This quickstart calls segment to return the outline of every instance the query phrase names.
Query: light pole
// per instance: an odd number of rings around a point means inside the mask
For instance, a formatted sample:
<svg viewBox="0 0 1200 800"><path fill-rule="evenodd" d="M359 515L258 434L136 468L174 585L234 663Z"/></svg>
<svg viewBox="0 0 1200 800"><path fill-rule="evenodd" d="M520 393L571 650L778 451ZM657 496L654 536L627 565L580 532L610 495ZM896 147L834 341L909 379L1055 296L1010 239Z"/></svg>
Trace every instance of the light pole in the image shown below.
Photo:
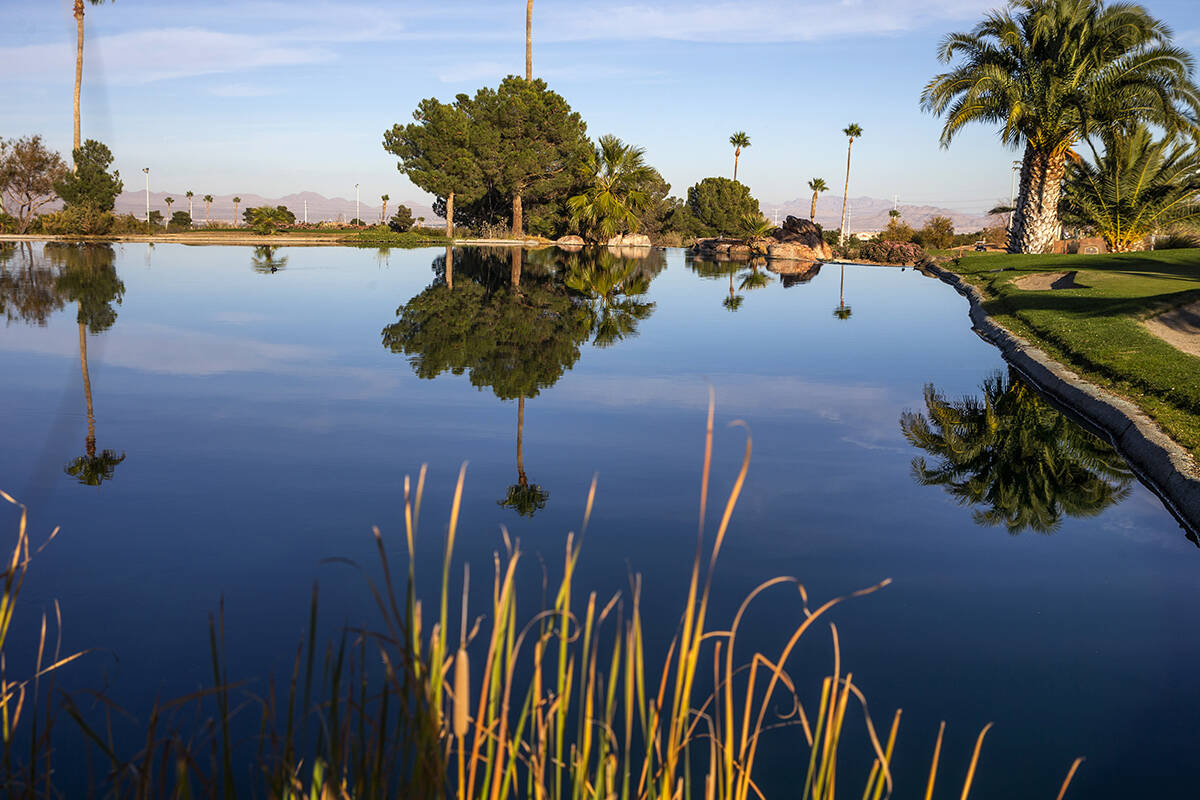
<svg viewBox="0 0 1200 800"><path fill-rule="evenodd" d="M359 212L359 184L355 183L356 195L356 210L355 219L356 227L361 225L361 220Z"/></svg>
<svg viewBox="0 0 1200 800"><path fill-rule="evenodd" d="M146 221L149 224L149 214L150 210L149 201L149 180L148 178L150 170L148 167L142 169L145 174L145 199Z"/></svg>

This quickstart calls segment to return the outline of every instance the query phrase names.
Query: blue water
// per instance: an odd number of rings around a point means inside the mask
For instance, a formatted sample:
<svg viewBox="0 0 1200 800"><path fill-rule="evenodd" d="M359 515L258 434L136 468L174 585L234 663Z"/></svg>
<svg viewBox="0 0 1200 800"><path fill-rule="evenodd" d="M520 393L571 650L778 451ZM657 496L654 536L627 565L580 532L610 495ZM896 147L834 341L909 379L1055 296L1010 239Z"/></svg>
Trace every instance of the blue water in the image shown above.
<svg viewBox="0 0 1200 800"><path fill-rule="evenodd" d="M947 721L942 790L955 797L977 732L991 720L972 798L1053 797L1073 758L1087 756L1068 797L1193 797L1200 648L1192 613L1200 604L1200 553L1149 489L1130 481L1127 496L1088 517L1062 516L1052 534L982 525L941 487L917 485L910 462L920 454L900 431L901 413L925 410L925 384L951 399L981 394L980 384L1005 368L995 349L971 333L964 302L950 288L913 270L827 265L786 287L776 274L760 289L737 269L732 303L727 265L690 265L684 251L669 250L640 265L653 306L631 334L600 347L589 338L573 343L526 402L521 449L527 480L549 494L532 517L497 504L517 481L517 402L465 371L420 379L406 356L381 344L399 309L440 281L444 251L283 247L272 254L277 272L250 248L128 244L115 246L113 266L125 289L110 327L87 338L97 449L126 454L100 486L80 485L63 467L86 450L87 427L75 302L65 299L40 327L6 305L0 335L0 487L28 505L35 542L60 525L60 536L35 560L22 600L7 669L30 663L35 615L58 599L64 620L63 650L98 648L62 679L69 685L106 688L132 711L211 683L206 618L224 598L230 674L258 679L287 671L305 627L312 581L320 579L323 618L335 626L370 618L370 597L359 574L321 559L339 555L373 565L375 523L398 558L403 550L402 479L429 464L420 557L436 558L459 465L468 462L459 554L486 574L503 524L529 554L559 564L567 530L578 530L589 482L598 474L598 494L577 580L605 596L627 587L630 570L644 574L647 633L663 644L672 635L693 553L708 386L718 403L712 485L718 511L739 468L748 428L754 438L752 463L719 565L713 616L724 624L750 588L775 575L796 575L816 602L891 578L893 585L835 611L843 656L881 726L903 707L896 776L907 797L922 787L939 720ZM764 602L746 625L747 648L777 648L801 617L790 594ZM522 285L564 299L556 255L528 255ZM471 273L472 254L459 250L454 284L504 291L509 253L502 251L488 276ZM56 274L70 266L38 246L3 251L9 276L35 264ZM830 663L827 628L797 654L810 688ZM787 786L796 762L779 748L763 763L767 785ZM14 530L17 512L4 503L0 530ZM867 757L847 755L848 771Z"/></svg>

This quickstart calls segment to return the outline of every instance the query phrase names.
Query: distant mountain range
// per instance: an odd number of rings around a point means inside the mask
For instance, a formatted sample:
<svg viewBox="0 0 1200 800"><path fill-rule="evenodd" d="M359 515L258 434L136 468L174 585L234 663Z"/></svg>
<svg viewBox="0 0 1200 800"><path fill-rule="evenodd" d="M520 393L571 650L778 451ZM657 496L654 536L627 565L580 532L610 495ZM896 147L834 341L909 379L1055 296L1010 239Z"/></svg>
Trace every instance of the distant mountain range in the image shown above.
<svg viewBox="0 0 1200 800"><path fill-rule="evenodd" d="M988 225L988 214L967 212L930 205L913 205L899 204L898 209L904 222L915 228L920 228L930 217L945 216L951 219L957 232L976 232ZM850 211L847 229L854 232L873 232L881 230L887 226L894 201L863 196L849 198ZM774 220L776 213L781 221L786 214L808 219L811 208L811 196L778 203L761 203L760 207L768 218ZM841 219L842 198L832 196L832 191L821 195L818 201L815 221L824 228L839 227Z"/></svg>
<svg viewBox="0 0 1200 800"><path fill-rule="evenodd" d="M304 191L273 199L250 193L240 195L239 216L245 208L264 205L284 205L294 213L298 220L303 220L306 200L309 221L350 221L355 216L355 200L338 197L329 198L314 192ZM980 231L988 222L987 215L929 205L901 205L899 209L905 222L917 229L933 216L948 216L954 223L957 232ZM893 201L863 196L850 199L849 229L856 232L881 230L887 225ZM769 219L781 219L788 215L808 218L811 198L802 197L780 203L761 203L760 207ZM816 221L824 227L838 227L841 216L841 199L830 192L819 197ZM145 192L127 190L117 198L115 209L118 213L130 213L140 217L145 214ZM164 198L169 196L175 199L171 211L187 210L187 199L184 193L151 191L149 197L151 210L157 209L168 217ZM234 212L233 195L215 195L209 211L209 220L231 222ZM408 206L416 217L423 217L432 226L437 220L430 205L425 202L401 200L401 204ZM359 211L366 223L378 222L381 210L378 199L369 203L363 200ZM193 220L202 224L205 217L204 203L197 195L193 200ZM390 201L388 207L389 217L396 207L396 201Z"/></svg>
<svg viewBox="0 0 1200 800"><path fill-rule="evenodd" d="M307 201L307 218L310 222L329 221L350 221L355 217L356 201L339 197L329 198L314 192L305 191L273 199L249 193L240 194L241 201L237 213L240 218L245 208L267 205L273 206L284 205L295 214L298 221L305 220L305 206ZM116 198L115 211L121 214L130 213L142 218L146 211L146 195L144 191L126 191ZM172 197L175 201L171 207L171 212L188 211L188 200L183 192L149 192L150 209L159 211L168 216L164 198ZM208 213L211 221L231 222L234 214L233 195L215 195ZM379 222L382 206L377 198L370 202L362 201L359 211L365 223ZM416 217L424 217L427 224L434 224L436 219L431 207L426 202L412 202L400 200L400 204L408 206ZM192 199L192 214L194 222L203 223L205 219L205 207L200 194ZM388 205L388 217L393 214L398 202L392 199Z"/></svg>

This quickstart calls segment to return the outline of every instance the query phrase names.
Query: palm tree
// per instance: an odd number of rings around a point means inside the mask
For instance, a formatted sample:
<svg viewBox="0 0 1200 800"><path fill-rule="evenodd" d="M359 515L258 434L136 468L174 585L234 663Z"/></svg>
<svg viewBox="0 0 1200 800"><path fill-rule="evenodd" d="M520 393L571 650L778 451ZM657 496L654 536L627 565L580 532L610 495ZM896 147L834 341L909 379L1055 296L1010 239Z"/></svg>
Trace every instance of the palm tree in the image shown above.
<svg viewBox="0 0 1200 800"><path fill-rule="evenodd" d="M1110 133L1144 120L1172 132L1183 130L1197 135L1200 92L1192 82L1193 60L1187 51L1172 45L1170 29L1137 5L1122 3L1105 6L1098 0L1016 0L1008 10L992 12L970 32L949 34L939 48L939 59L945 64L961 56L961 60L951 71L934 76L922 94L922 108L945 118L940 144L947 148L955 135L970 122L984 122L1001 126L1001 141L1014 148L1024 146L1019 192L1008 240L1009 252L1039 253L1048 251L1059 233L1059 202L1068 154L1074 158L1073 146L1098 134Z"/></svg>
<svg viewBox="0 0 1200 800"><path fill-rule="evenodd" d="M532 20L533 0L527 0L526 5L526 81L533 81L532 64Z"/></svg>
<svg viewBox="0 0 1200 800"><path fill-rule="evenodd" d="M167 212L166 219L169 224L171 216L171 205L175 202L173 197L168 196L163 199L167 207Z"/></svg>
<svg viewBox="0 0 1200 800"><path fill-rule="evenodd" d="M77 27L77 43L75 69L74 98L73 109L74 124L73 133L73 150L77 150L82 146L80 116L80 101L82 78L84 38L84 12L85 6L83 0L74 0L73 11ZM107 0L87 0L91 5L99 5Z"/></svg>
<svg viewBox="0 0 1200 800"><path fill-rule="evenodd" d="M813 191L810 212L810 221L815 221L815 215L818 198L819 193L827 191L829 187L824 179L820 178L812 178L808 183L808 188Z"/></svg>
<svg viewBox="0 0 1200 800"><path fill-rule="evenodd" d="M213 196L210 194L205 194L202 199L205 205L205 223L207 227L209 223L209 213L211 204L213 201Z"/></svg>
<svg viewBox="0 0 1200 800"><path fill-rule="evenodd" d="M861 137L863 132L861 127L855 123L851 123L842 131L848 138L847 164L845 182L843 205L839 238L839 245L844 245L846 237L846 230L848 198L848 187L850 171L851 153L853 141L857 138Z"/></svg>
<svg viewBox="0 0 1200 800"><path fill-rule="evenodd" d="M737 182L738 159L743 148L747 148L751 146L751 141L747 134L743 131L739 131L730 136L729 142L735 149L735 159L733 175L733 180Z"/></svg>
<svg viewBox="0 0 1200 800"><path fill-rule="evenodd" d="M972 515L980 525L1004 525L1012 535L1028 528L1041 533L1054 533L1064 516L1091 517L1128 496L1133 476L1127 464L1109 444L1079 426L1047 404L1019 378L996 373L982 384L983 396L950 401L929 385L925 390L926 414L905 411L899 423L907 441L938 458L932 469L921 456L913 460L913 477L922 485L942 485L960 504L984 506Z"/></svg>
<svg viewBox="0 0 1200 800"><path fill-rule="evenodd" d="M1062 206L1064 218L1077 225L1094 229L1114 252L1126 252L1140 246L1147 237L1169 224L1192 221L1200 217L1200 205L1195 201L1200 192L1200 155L1193 144L1156 140L1144 126L1137 126L1130 132L1118 132L1104 136L1104 155L1092 163L1082 159L1068 164Z"/></svg>
<svg viewBox="0 0 1200 800"><path fill-rule="evenodd" d="M382 206L381 215L381 223L386 221L386 216L387 204L389 200L389 195L385 193L381 195Z"/></svg>
<svg viewBox="0 0 1200 800"><path fill-rule="evenodd" d="M597 147L589 156L587 167L593 176L590 184L583 194L570 197L567 202L572 221L585 234L605 241L625 229L636 233L639 223L639 214L649 205L650 197L645 188L655 175L655 170L645 163L643 148L626 144L616 136L607 134L600 137Z"/></svg>
<svg viewBox="0 0 1200 800"><path fill-rule="evenodd" d="M234 196L232 200L234 207L233 222L233 226L236 227L238 226L238 207L241 202L240 196Z"/></svg>
<svg viewBox="0 0 1200 800"><path fill-rule="evenodd" d="M193 215L193 203L194 191L189 190L185 193L188 201L188 213L190 219Z"/></svg>

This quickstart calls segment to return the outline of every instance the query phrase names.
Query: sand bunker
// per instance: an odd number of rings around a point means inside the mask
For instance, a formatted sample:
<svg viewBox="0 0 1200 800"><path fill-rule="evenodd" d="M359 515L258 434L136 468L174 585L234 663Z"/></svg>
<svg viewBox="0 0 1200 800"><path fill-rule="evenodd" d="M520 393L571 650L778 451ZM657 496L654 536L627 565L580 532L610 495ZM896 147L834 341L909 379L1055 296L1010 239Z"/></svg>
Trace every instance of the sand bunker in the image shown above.
<svg viewBox="0 0 1200 800"><path fill-rule="evenodd" d="M1022 290L1033 291L1058 290L1077 288L1084 288L1075 282L1076 271L1068 272L1042 273L1024 276L1016 279L1012 282L1015 287Z"/></svg>
<svg viewBox="0 0 1200 800"><path fill-rule="evenodd" d="M1157 316L1144 323L1150 332L1183 352L1200 357L1200 300Z"/></svg>

